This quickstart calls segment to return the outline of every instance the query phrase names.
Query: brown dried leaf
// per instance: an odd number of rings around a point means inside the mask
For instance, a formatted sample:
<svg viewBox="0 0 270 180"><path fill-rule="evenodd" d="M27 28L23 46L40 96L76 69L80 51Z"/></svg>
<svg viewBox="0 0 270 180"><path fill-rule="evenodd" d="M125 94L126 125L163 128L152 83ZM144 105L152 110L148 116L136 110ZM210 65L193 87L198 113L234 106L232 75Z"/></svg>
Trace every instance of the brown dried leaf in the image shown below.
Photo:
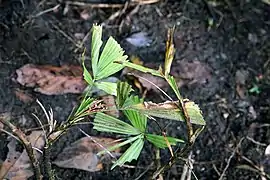
<svg viewBox="0 0 270 180"><path fill-rule="evenodd" d="M186 60L182 60L184 61L177 61L175 65L172 68L171 73L174 77L182 79L176 83L178 83L179 84L181 80L183 84L192 84L196 83L199 84L203 84L207 83L208 80L211 79L211 69L208 65L203 63L199 61L192 61L190 62Z"/></svg>
<svg viewBox="0 0 270 180"><path fill-rule="evenodd" d="M47 65L39 65L28 64L16 70L17 77L15 80L22 85L28 87L36 87L35 91L48 95L53 95L71 93L81 93L85 89L86 85L83 79L82 74L82 68L79 66L66 66L58 67Z"/></svg>
<svg viewBox="0 0 270 180"><path fill-rule="evenodd" d="M0 173L0 180L2 176L2 175L11 180L24 180L32 176L33 174L29 158L25 150L21 153L17 152L16 149L16 142L13 138L8 145L9 152L8 153L7 158L4 162L1 168ZM29 141L31 142L32 146L38 149L42 149L45 143L45 141L43 131L33 131L28 137ZM35 155L36 155L38 159L40 157L40 153L35 151Z"/></svg>
<svg viewBox="0 0 270 180"><path fill-rule="evenodd" d="M8 143L7 147L8 146L9 153L7 155L6 159L1 166L0 173L0 179L3 179L11 168L15 163L19 157L20 157L21 153L16 151L16 141L17 140L13 139Z"/></svg>
<svg viewBox="0 0 270 180"><path fill-rule="evenodd" d="M60 167L67 168L73 168L93 172L101 170L103 168L101 160L102 160L102 157L96 156L98 152L103 150L108 147L116 144L114 139L108 138L94 137L88 138L90 137L84 137L75 142L71 144L71 146L64 149L62 153L58 155L57 159L53 162L56 165ZM120 149L118 149L113 152L118 153L119 153Z"/></svg>

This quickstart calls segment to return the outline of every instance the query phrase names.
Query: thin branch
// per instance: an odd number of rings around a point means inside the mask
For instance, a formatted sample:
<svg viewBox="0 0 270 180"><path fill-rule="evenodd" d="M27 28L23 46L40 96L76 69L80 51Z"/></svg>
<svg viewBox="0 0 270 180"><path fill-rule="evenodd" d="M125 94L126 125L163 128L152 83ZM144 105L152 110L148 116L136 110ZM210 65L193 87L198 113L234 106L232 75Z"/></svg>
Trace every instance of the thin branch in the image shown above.
<svg viewBox="0 0 270 180"><path fill-rule="evenodd" d="M156 87L159 91L163 94L171 101L173 101L173 99L163 90L158 86L152 82L145 78L139 75L137 75L133 73L128 73L128 75L132 75L145 81Z"/></svg>
<svg viewBox="0 0 270 180"><path fill-rule="evenodd" d="M125 6L125 4L114 4L98 3L90 3L86 2L72 1L65 1L66 4L76 6L81 6L85 8L89 7L92 8L121 8ZM129 6L144 5L156 3L160 1L161 0L133 0L129 5Z"/></svg>
<svg viewBox="0 0 270 180"><path fill-rule="evenodd" d="M23 23L23 27L24 26L26 25L34 19L47 13L55 11L60 7L60 4L57 4L57 5L53 7L40 12L33 16L28 19L30 20L27 20L27 21Z"/></svg>
<svg viewBox="0 0 270 180"><path fill-rule="evenodd" d="M61 28L56 25L52 23L50 24L61 34L71 42L78 48L80 48L80 44L77 43L72 37L67 34L61 29L59 29Z"/></svg>
<svg viewBox="0 0 270 180"><path fill-rule="evenodd" d="M88 137L95 143L104 150L107 152L105 153L108 153L112 158L116 159L116 157L105 147L101 144L99 143L88 134L82 130L83 129L78 128L84 135Z"/></svg>
<svg viewBox="0 0 270 180"><path fill-rule="evenodd" d="M230 156L227 161L227 163L219 178L219 180L222 180L224 177L226 172L229 167L231 159L234 157L238 149L241 145L242 141L246 138L241 138L239 142L233 152Z"/></svg>
<svg viewBox="0 0 270 180"><path fill-rule="evenodd" d="M157 168L160 168L161 166L161 162L160 159L161 161L160 153L160 149L158 148L156 148L156 158ZM161 172L161 175L160 173L158 178L159 180L163 180L163 175Z"/></svg>

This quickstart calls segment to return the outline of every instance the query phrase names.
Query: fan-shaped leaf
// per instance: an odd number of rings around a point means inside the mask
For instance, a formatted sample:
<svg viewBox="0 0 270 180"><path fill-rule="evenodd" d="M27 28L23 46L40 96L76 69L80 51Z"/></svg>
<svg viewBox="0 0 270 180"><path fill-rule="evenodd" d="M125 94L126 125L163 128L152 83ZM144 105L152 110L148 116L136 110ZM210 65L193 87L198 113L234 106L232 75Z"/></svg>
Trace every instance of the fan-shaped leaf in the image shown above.
<svg viewBox="0 0 270 180"><path fill-rule="evenodd" d="M129 124L125 122L111 116L110 116L100 112L96 114L94 121L94 129L104 132L112 132L121 134L132 135L137 135L141 133L140 131Z"/></svg>
<svg viewBox="0 0 270 180"><path fill-rule="evenodd" d="M85 49L82 55L82 59L83 73L84 80L91 86L93 84L93 80L91 75L87 69L85 65Z"/></svg>
<svg viewBox="0 0 270 180"><path fill-rule="evenodd" d="M120 80L117 84L117 96L116 101L118 108L122 108L122 107L124 104L126 100L129 96L130 92L133 91L132 87L126 82L120 82Z"/></svg>
<svg viewBox="0 0 270 180"><path fill-rule="evenodd" d="M114 150L126 145L131 143L141 137L140 135L138 136L132 137L126 140L125 141L115 145L107 148L106 150L101 151L96 155L100 155L99 156L109 151L114 151Z"/></svg>
<svg viewBox="0 0 270 180"><path fill-rule="evenodd" d="M127 162L131 162L132 160L136 160L139 156L144 144L144 142L143 135L139 135L137 136L138 138L125 152L114 164L111 169L115 168L117 166L121 166L125 163Z"/></svg>
<svg viewBox="0 0 270 180"><path fill-rule="evenodd" d="M98 61L99 57L100 49L102 45L102 26L94 25L93 24L92 32L91 53L92 69L94 77L96 77L98 66Z"/></svg>
<svg viewBox="0 0 270 180"><path fill-rule="evenodd" d="M137 111L133 110L125 110L123 111L125 115L130 121L133 126L138 129L142 132L145 132L147 123L147 117L143 114ZM142 100L137 96L130 96L128 99L127 103L137 104L142 102Z"/></svg>
<svg viewBox="0 0 270 180"><path fill-rule="evenodd" d="M117 92L117 84L112 82L96 82L95 85L98 89L100 89L104 91L108 94L116 96Z"/></svg>
<svg viewBox="0 0 270 180"><path fill-rule="evenodd" d="M102 79L107 77L119 71L124 67L123 65L118 63L114 63L114 61L126 61L127 58L128 57L123 55L124 53L123 49L120 46L112 37L110 37L107 42L103 50L99 59L97 73L96 71L95 78L97 80Z"/></svg>
<svg viewBox="0 0 270 180"><path fill-rule="evenodd" d="M151 134L146 134L146 139L157 147L163 149L168 147L164 136L157 135ZM176 145L178 143L184 143L184 141L183 140L172 137L166 137L168 141L170 144L171 145Z"/></svg>

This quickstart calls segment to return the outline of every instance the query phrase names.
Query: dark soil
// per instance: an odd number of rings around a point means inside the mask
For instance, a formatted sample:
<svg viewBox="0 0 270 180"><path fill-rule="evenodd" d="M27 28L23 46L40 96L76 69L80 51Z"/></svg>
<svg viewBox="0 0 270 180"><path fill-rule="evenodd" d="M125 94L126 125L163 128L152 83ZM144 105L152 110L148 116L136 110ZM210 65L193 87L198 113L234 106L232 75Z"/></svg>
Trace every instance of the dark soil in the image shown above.
<svg viewBox="0 0 270 180"><path fill-rule="evenodd" d="M87 34L93 23L104 24L104 37L112 35L120 42L128 55L136 55L146 62L162 62L164 56L166 33L168 27L176 26L175 41L177 51L175 60L197 60L207 64L212 70L212 77L207 84L199 85L185 85L181 90L183 95L199 104L204 114L207 125L204 131L198 138L192 151L194 171L198 179L219 179L225 169L224 179L262 179L261 173L237 167L241 165L257 166L263 167L265 172L270 174L270 162L264 154L266 145L270 144L270 24L270 6L259 0L246 1L242 0L210 1L217 3L216 7L206 0L174 1L162 2L154 4L127 8L119 18L108 20L111 15L119 10L110 8L106 9L90 8L74 6L66 6L65 1L59 1L1 0L0 6L0 112L10 112L13 117L13 122L24 130L38 126L31 114L34 113L42 117L43 113L36 103L23 103L13 94L16 88L23 89L39 100L47 107L51 106L55 114L55 119L60 122L65 120L74 106L79 102L79 96L75 95L48 96L37 93L31 89L22 87L12 81L16 69L28 63L57 65L70 64L79 65L83 48L77 48L76 45L79 41L74 34L79 33ZM154 154L151 148L147 146L142 153L137 163L137 169L131 169L123 167L110 171L109 166L100 172L93 173L72 169L65 169L53 167L59 179L134 179L144 172L150 165L153 160ZM152 40L150 46L141 48L135 47L126 42L125 38L135 32L146 32ZM59 140L53 150L52 159L66 146L83 136L77 129L71 129L68 134ZM246 92L245 96L240 98L236 90L236 71L247 72L244 88ZM183 162L179 162L164 174L164 179L180 179L183 169ZM183 135L183 125L178 122L173 122L166 128L169 135ZM0 157L3 161L7 153L7 135L1 132L0 141ZM59 9L41 15L38 13L53 7L60 3ZM150 168L140 179L148 179L154 171L154 166ZM260 93L251 93L247 91L255 85L259 87ZM84 10L89 13L89 18L85 20L81 18L80 13ZM93 135L98 134L87 126L82 126L88 133ZM169 159L169 153L165 151L161 153L164 160ZM90 37L84 43L89 53ZM159 101L161 95L157 94L153 96ZM62 15L68 7L67 13ZM260 81L255 79L260 76ZM167 121L160 124L166 125ZM238 144L243 137L242 143ZM27 120L23 122L23 117Z"/></svg>

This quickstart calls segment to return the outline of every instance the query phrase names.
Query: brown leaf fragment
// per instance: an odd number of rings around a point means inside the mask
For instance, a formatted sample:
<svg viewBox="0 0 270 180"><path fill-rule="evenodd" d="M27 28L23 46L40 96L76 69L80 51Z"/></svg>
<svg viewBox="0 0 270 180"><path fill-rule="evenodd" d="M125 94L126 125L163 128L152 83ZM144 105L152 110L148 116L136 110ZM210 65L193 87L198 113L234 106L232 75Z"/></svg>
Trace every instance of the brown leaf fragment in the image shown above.
<svg viewBox="0 0 270 180"><path fill-rule="evenodd" d="M30 161L25 149L22 153L16 151L16 141L17 140L13 139L9 142L8 147L9 151L7 157L2 166L0 172L0 180L2 176L11 180L25 180L32 176L33 174ZM43 131L33 131L28 137L29 140L33 147L37 148L38 149L42 149L44 145L45 142L44 135ZM38 159L40 157L40 153L36 151L34 151L34 152Z"/></svg>
<svg viewBox="0 0 270 180"><path fill-rule="evenodd" d="M246 86L246 82L248 77L248 71L242 70L237 70L235 76L236 87L236 91L240 98L243 99L247 96L246 95L247 90L245 86Z"/></svg>
<svg viewBox="0 0 270 180"><path fill-rule="evenodd" d="M115 98L114 96L110 95L105 95L107 96L102 96L101 99L105 105L105 106L107 110L106 112L105 110L105 113L114 117L119 117L119 112L116 107Z"/></svg>
<svg viewBox="0 0 270 180"><path fill-rule="evenodd" d="M87 137L82 138L75 142L71 144L71 146L64 149L62 153L59 154L57 158L57 159L52 163L60 167L65 168L72 168L79 169L91 172L100 171L103 167L101 160L102 160L102 157L97 156L97 152L104 150L104 148L107 148L116 144L114 139L109 138L95 137L92 136L91 138ZM113 152L118 153L119 153L120 149L118 149Z"/></svg>
<svg viewBox="0 0 270 180"><path fill-rule="evenodd" d="M72 65L68 66L66 65L59 67L47 65L38 65L28 64L16 70L17 77L15 80L22 85L28 87L35 87L35 91L48 95L54 95L70 93L81 93L85 89L86 85L85 81L83 79L82 72L83 72L81 67Z"/></svg>
<svg viewBox="0 0 270 180"><path fill-rule="evenodd" d="M172 75L177 78L180 78L180 80L178 80L177 84L181 85L188 84L204 84L208 82L211 78L211 68L206 64L196 60L192 61L183 60L181 61L177 61L175 65L174 64L171 71L171 75Z"/></svg>
<svg viewBox="0 0 270 180"><path fill-rule="evenodd" d="M239 84L236 84L236 91L238 95L241 99L245 99L245 94L246 90L245 87Z"/></svg>
<svg viewBox="0 0 270 180"><path fill-rule="evenodd" d="M15 91L14 92L16 97L21 101L25 103L29 103L33 101L33 97L30 96L32 95L30 95L24 91L19 89L15 89Z"/></svg>
<svg viewBox="0 0 270 180"><path fill-rule="evenodd" d="M15 163L21 154L21 153L16 151L16 141L17 140L13 139L8 143L7 147L8 145L8 151L9 151L7 155L6 159L1 166L0 173L0 179L3 179L11 168Z"/></svg>

